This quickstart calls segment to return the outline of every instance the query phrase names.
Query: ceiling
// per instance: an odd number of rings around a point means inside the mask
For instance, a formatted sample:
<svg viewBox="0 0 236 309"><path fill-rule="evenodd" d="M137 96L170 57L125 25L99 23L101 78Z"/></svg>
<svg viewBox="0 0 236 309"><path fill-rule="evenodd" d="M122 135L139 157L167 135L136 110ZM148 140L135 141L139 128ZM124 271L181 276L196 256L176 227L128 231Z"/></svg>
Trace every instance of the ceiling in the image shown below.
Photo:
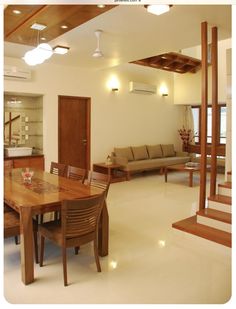
<svg viewBox="0 0 236 309"><path fill-rule="evenodd" d="M217 26L219 40L225 39L231 37L231 6L223 5L174 5L168 13L158 16L148 13L143 5L120 5L113 7L107 7L108 10L99 15L88 15L88 21L84 22L73 29L63 34L57 33L55 38L49 39L48 43L53 47L57 45L69 46L71 51L66 55L55 55L45 62L83 68L93 68L100 69L114 66L170 52L178 52L183 49L198 45L200 45L201 27L200 23L207 20L209 27ZM4 56L22 58L25 52L33 48L29 45L25 45L4 41ZM103 30L100 42L100 48L104 55L104 58L93 58L92 56L97 44L94 31L98 29ZM54 22L55 15L48 14L49 18L57 25L59 21ZM64 18L64 22L70 23L71 17ZM75 16L80 20L80 12L78 11ZM89 7L93 7L97 11L97 5L90 5ZM80 5L76 6L85 9L86 5ZM25 17L30 17L30 13L26 13ZM5 34L10 29L5 27ZM38 20L35 15L35 23ZM13 33L7 37L14 36Z"/></svg>

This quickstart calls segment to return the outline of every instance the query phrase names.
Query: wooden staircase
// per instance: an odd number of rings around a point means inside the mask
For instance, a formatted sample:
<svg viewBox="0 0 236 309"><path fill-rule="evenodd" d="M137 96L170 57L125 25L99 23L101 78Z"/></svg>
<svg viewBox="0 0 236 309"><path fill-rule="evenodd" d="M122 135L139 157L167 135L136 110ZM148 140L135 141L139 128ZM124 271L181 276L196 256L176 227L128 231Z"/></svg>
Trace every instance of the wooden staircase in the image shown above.
<svg viewBox="0 0 236 309"><path fill-rule="evenodd" d="M204 209L198 211L195 216L173 223L172 226L174 228L209 240L217 243L231 248L232 244L231 233L231 226L232 220L231 209L232 205L231 192L232 188L231 177L231 172L227 172L227 182L218 185L218 194L215 195L208 198L208 207Z"/></svg>

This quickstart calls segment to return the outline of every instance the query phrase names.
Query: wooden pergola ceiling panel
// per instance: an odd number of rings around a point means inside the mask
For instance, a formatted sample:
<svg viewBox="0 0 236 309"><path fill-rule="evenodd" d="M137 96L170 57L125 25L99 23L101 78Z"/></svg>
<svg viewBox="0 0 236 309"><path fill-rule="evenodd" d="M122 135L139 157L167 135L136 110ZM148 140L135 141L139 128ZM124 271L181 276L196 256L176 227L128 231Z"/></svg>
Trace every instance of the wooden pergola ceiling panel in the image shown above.
<svg viewBox="0 0 236 309"><path fill-rule="evenodd" d="M177 73L185 73L189 72L192 73L196 73L201 67L201 61L198 59L187 56L177 53L173 52L169 52L169 53L162 54L157 56L154 56L147 58L139 60L133 61L131 63L142 65L154 68L159 69L165 70Z"/></svg>
<svg viewBox="0 0 236 309"><path fill-rule="evenodd" d="M63 34L101 14L115 7L115 5L107 5L103 8L100 8L95 5L8 5L4 11L4 40L10 42L34 46L37 44L37 31L30 28L34 23L44 24L48 27L44 30L39 34L45 38L47 42ZM18 10L22 12L18 15L13 13L13 10ZM65 29L61 28L62 24L69 27Z"/></svg>

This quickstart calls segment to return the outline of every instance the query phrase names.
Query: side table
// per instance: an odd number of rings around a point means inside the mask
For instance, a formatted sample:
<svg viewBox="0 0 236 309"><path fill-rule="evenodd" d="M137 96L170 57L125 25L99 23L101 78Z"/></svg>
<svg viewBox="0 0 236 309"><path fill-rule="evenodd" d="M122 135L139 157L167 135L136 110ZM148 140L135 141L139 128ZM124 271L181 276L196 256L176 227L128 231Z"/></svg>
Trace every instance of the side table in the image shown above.
<svg viewBox="0 0 236 309"><path fill-rule="evenodd" d="M110 165L103 163L96 163L94 164L93 165L93 171L105 174L108 174L109 178L111 183L123 181L127 180L126 179L125 171L124 173L121 169L120 171L121 165L119 164L108 164Z"/></svg>

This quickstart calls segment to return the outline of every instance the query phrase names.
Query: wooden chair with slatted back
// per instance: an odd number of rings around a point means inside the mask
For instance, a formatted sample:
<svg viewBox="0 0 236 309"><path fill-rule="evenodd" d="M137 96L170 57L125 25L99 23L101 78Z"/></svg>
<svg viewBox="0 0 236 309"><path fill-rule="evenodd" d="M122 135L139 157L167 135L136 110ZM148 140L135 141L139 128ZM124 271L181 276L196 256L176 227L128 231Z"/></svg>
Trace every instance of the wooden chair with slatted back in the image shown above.
<svg viewBox="0 0 236 309"><path fill-rule="evenodd" d="M69 178L75 180L81 181L83 183L85 179L86 175L86 170L81 168L70 166L68 166L67 171L67 178Z"/></svg>
<svg viewBox="0 0 236 309"><path fill-rule="evenodd" d="M110 185L110 179L108 175L106 174L101 173L93 171L90 171L88 177L87 183L94 187L100 188L104 191L105 195L104 203L102 211L100 218L99 226L99 230L102 230L102 227L108 230L109 230L109 217L107 205L107 197ZM108 249L109 239L109 234L103 234L102 231L99 235L98 243L100 248L103 247L103 243L106 243L106 245ZM79 248L75 246L75 253L78 254ZM102 256L107 254L105 252L101 252Z"/></svg>
<svg viewBox="0 0 236 309"><path fill-rule="evenodd" d="M50 169L50 173L59 176L66 177L67 171L67 165L60 163L55 162L51 162ZM60 215L59 216L59 212L53 212L51 213L54 218L54 219L51 220L58 220ZM39 218L39 223L42 223L44 219L44 215L40 215ZM50 215L49 213L48 215Z"/></svg>
<svg viewBox="0 0 236 309"><path fill-rule="evenodd" d="M55 175L62 176L62 177L66 176L67 165L66 167L66 165L61 163L51 162L50 171L50 173Z"/></svg>
<svg viewBox="0 0 236 309"><path fill-rule="evenodd" d="M82 245L89 242L93 242L94 246L94 254L98 273L101 272L101 268L98 255L98 247L97 243L98 235L98 224L104 200L104 194L90 198L87 198L75 200L66 200L61 203L61 221L53 221L45 223L39 226L40 242L40 266L43 266L44 242L46 237L62 248L63 265L64 285L68 286L67 277L67 260L66 249L70 247L74 247Z"/></svg>
<svg viewBox="0 0 236 309"><path fill-rule="evenodd" d="M20 234L20 218L18 213L12 209L13 210L4 212L4 238L13 237L15 237L15 241L17 245L18 243L18 237ZM34 220L33 222L34 243L35 255L35 260L37 264L38 262L38 249L37 230L37 224Z"/></svg>
<svg viewBox="0 0 236 309"><path fill-rule="evenodd" d="M89 171L87 183L94 187L96 187L102 189L105 193L105 197L107 197L108 192L110 184L109 176L106 174L101 173L92 171Z"/></svg>

